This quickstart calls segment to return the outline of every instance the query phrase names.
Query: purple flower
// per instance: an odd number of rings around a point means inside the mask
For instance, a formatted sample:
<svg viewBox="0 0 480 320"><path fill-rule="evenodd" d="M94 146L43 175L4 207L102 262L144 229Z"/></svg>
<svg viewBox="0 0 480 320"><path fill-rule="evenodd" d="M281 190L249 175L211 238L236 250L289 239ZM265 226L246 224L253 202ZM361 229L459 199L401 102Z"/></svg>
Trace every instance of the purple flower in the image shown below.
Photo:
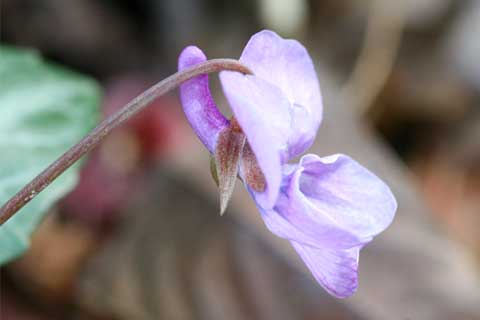
<svg viewBox="0 0 480 320"><path fill-rule="evenodd" d="M358 284L357 277L359 250L390 224L394 216L397 204L389 188L379 178L346 155L333 155L322 158L311 154L304 155L298 164L288 164L291 159L303 153L311 146L322 118L322 102L317 78L313 64L305 48L297 41L282 38L272 31L262 31L251 37L239 60L252 70L253 76L229 71L220 72L221 84L234 115L230 121L219 112L210 94L207 74L183 83L180 90L181 100L187 117L198 136L215 158L216 169L219 174L220 193L228 200L233 188L232 181L238 174L255 201L268 229L276 235L289 240L319 283L331 294L340 298L348 297L355 292ZM179 59L179 70L207 60L200 49L190 46L183 51Z"/></svg>

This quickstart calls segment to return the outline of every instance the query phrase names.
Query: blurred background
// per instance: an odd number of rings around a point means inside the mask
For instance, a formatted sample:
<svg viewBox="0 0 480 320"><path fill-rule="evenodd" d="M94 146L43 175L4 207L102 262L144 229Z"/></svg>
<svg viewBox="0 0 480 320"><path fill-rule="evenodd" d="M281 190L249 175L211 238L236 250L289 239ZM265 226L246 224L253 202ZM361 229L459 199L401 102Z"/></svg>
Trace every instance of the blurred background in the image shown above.
<svg viewBox="0 0 480 320"><path fill-rule="evenodd" d="M76 189L53 208L34 235L29 252L1 269L1 319L380 319L480 319L480 1L428 0L340 0L136 0L1 0L1 42L36 49L48 59L99 79L104 91L102 114L109 115L148 87L176 71L177 56L186 45L196 44L211 58L237 58L251 35L264 28L272 29L285 37L297 38L308 48L318 72L325 101L325 117L312 152L323 156L334 153L348 153L389 183L400 204L393 225L361 252L359 291L350 299L334 300L317 284L286 242L267 232L251 200L239 184L226 216L219 217L216 188L210 177L208 155L184 120L176 92L155 101L152 106L114 133L88 157ZM219 104L228 111L215 75L210 84Z"/></svg>

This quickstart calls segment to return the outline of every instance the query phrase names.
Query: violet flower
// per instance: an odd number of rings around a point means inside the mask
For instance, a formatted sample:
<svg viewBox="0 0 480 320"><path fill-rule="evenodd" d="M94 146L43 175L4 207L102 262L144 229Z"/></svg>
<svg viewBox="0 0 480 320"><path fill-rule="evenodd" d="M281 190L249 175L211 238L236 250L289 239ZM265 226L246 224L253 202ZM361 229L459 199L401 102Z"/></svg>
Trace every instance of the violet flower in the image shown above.
<svg viewBox="0 0 480 320"><path fill-rule="evenodd" d="M224 71L220 73L221 84L234 115L230 121L219 112L210 94L207 75L200 76L181 85L180 92L182 104L188 120L200 139L213 155L220 188L222 213L232 192L234 179L238 174L255 201L268 229L276 235L289 240L319 283L332 295L341 298L347 297L354 293L358 284L357 275L359 250L390 224L394 216L397 205L394 197L386 184L369 171L347 156L343 155L333 155L322 158L311 154L304 155L298 164L289 164L288 161L304 152L311 146L322 118L322 101L315 69L306 50L298 41L280 38L275 32L264 30L251 37L239 60L252 70L253 75L244 75L236 72ZM190 46L183 51L179 58L179 70L207 60L202 51L196 47Z"/></svg>

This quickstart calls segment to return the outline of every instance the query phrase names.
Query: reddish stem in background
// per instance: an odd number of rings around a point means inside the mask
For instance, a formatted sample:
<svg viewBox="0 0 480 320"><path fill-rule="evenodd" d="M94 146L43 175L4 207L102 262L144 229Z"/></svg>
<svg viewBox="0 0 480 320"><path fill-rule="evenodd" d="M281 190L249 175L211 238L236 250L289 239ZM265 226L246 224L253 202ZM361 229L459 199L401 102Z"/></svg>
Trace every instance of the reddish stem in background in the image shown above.
<svg viewBox="0 0 480 320"><path fill-rule="evenodd" d="M79 142L72 147L18 192L0 208L0 226L4 223L44 189L67 169L88 152L100 144L100 143L113 129L122 124L149 105L152 101L178 86L182 83L202 74L217 72L225 70L237 71L246 74L253 74L248 68L236 60L230 59L212 59L176 73L159 82L132 100L119 111L103 121L92 131Z"/></svg>

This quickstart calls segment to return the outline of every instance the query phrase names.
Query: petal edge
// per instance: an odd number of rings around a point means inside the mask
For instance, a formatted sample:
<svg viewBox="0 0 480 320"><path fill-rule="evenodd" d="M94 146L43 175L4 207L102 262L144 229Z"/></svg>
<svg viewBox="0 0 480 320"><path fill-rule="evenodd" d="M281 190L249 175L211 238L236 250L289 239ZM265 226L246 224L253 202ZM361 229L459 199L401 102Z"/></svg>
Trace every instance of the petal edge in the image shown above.
<svg viewBox="0 0 480 320"><path fill-rule="evenodd" d="M344 250L337 250L319 249L296 243L293 240L291 243L315 278L328 293L338 298L346 298L352 295L357 290L358 284L358 264L360 247L356 247Z"/></svg>

